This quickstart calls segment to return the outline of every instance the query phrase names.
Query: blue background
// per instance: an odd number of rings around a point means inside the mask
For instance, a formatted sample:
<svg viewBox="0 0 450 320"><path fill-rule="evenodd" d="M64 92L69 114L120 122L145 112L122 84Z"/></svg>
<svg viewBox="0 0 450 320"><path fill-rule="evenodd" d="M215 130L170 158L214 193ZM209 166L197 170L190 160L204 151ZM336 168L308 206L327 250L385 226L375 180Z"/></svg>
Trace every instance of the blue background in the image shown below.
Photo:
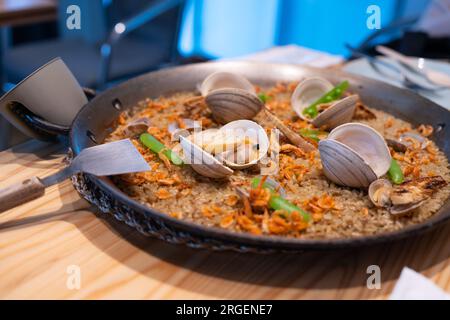
<svg viewBox="0 0 450 320"><path fill-rule="evenodd" d="M366 22L369 15L365 12L369 6L373 4L380 6L381 11L381 25L385 26L395 19L420 15L430 0L249 0L189 0L184 14L182 34L179 46L180 52L186 56L194 54L204 55L212 58L233 57L250 53L268 48L275 45L296 44L332 53L345 55L349 53L343 47L345 41L356 46L374 30L367 29Z"/></svg>

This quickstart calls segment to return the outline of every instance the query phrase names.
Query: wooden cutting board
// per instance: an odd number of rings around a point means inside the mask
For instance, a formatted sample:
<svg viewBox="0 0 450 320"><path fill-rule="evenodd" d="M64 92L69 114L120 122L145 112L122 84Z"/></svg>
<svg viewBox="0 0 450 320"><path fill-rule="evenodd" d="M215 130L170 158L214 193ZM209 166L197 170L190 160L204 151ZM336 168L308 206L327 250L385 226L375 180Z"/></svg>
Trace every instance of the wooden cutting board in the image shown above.
<svg viewBox="0 0 450 320"><path fill-rule="evenodd" d="M310 298L315 299L388 298L403 267L407 266L422 273L448 292L450 288L450 223L426 235L390 244L357 250L297 254L258 255L227 252L216 253L191 249L181 246L170 245L158 240L146 237L106 215L97 212L85 201L79 197L69 181L47 189L44 197L7 212L0 214L0 299L25 298L102 299L107 298L142 299L298 299ZM36 175L42 177L51 174L63 166L62 161L66 148L61 145L31 141L0 153L0 188ZM381 286L380 290L367 288L367 268L371 265L379 265L381 272Z"/></svg>

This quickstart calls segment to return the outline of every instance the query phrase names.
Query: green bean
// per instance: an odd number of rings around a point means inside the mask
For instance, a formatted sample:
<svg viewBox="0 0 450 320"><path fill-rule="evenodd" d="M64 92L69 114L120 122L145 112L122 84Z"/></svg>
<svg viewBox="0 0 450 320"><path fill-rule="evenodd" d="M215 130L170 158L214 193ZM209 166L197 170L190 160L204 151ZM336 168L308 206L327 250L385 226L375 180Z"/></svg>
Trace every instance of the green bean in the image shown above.
<svg viewBox="0 0 450 320"><path fill-rule="evenodd" d="M173 164L178 165L182 165L183 163L182 159L174 152L166 147L166 146L156 139L155 137L148 133L144 133L140 135L140 140L143 144L144 145L152 151L157 154L161 153L169 159Z"/></svg>
<svg viewBox="0 0 450 320"><path fill-rule="evenodd" d="M331 90L317 100L311 105L303 110L303 113L313 119L314 118L318 115L318 111L317 106L324 103L328 103L336 100L340 98L342 95L347 89L349 85L349 81L343 81Z"/></svg>
<svg viewBox="0 0 450 320"><path fill-rule="evenodd" d="M269 96L263 92L262 92L258 94L259 99L264 103L267 103L269 99Z"/></svg>
<svg viewBox="0 0 450 320"><path fill-rule="evenodd" d="M396 184L402 184L404 181L404 176L401 168L398 163L395 159L392 159L391 164L391 165L388 172L388 176L393 183Z"/></svg>
<svg viewBox="0 0 450 320"><path fill-rule="evenodd" d="M290 214L293 212L298 212L302 217L305 222L309 222L310 220L310 214L280 196L278 196L272 195L269 201L269 205L271 209L276 210L283 210Z"/></svg>
<svg viewBox="0 0 450 320"><path fill-rule="evenodd" d="M265 182L262 187L265 189L269 189L271 193L271 197L269 200L269 207L274 210L283 210L290 214L295 211L302 215L303 220L306 222L310 222L310 214L290 202L282 197L276 194L276 190L272 186ZM260 186L261 178L257 177L252 179L251 186L253 190Z"/></svg>
<svg viewBox="0 0 450 320"><path fill-rule="evenodd" d="M260 184L261 179L260 177L256 177L252 179L251 184L251 188L254 189L258 188ZM265 181L262 187L266 189L269 189L273 194L276 191L273 186L272 186L266 182Z"/></svg>
<svg viewBox="0 0 450 320"><path fill-rule="evenodd" d="M309 138L318 142L320 140L319 136L325 136L326 134L326 132L312 129L305 128L301 128L299 132L301 136L306 137L304 138Z"/></svg>

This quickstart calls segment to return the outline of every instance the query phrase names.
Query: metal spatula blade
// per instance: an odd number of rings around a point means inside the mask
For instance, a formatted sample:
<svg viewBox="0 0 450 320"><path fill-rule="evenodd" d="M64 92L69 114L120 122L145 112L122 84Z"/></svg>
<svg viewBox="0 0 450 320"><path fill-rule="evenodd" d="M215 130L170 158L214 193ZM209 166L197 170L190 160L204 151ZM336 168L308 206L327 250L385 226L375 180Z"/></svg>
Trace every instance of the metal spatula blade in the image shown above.
<svg viewBox="0 0 450 320"><path fill-rule="evenodd" d="M35 177L26 180L21 183L0 190L0 212L37 198L43 195L46 187L60 182L79 172L89 173L98 176L105 176L137 172L149 171L150 167L142 156L129 139L127 139L96 146L82 150L79 155L75 157L69 166L54 174L42 179Z"/></svg>
<svg viewBox="0 0 450 320"><path fill-rule="evenodd" d="M149 171L150 167L129 139L125 139L88 148L82 150L79 155L75 157L69 166L63 170L41 180L46 187L62 181L74 174L80 172L89 173L98 176L106 176L137 172Z"/></svg>
<svg viewBox="0 0 450 320"><path fill-rule="evenodd" d="M99 176L113 175L136 172L148 171L151 168L133 144L129 139L127 139L100 145L82 150L78 156L72 161L72 166L77 170Z"/></svg>

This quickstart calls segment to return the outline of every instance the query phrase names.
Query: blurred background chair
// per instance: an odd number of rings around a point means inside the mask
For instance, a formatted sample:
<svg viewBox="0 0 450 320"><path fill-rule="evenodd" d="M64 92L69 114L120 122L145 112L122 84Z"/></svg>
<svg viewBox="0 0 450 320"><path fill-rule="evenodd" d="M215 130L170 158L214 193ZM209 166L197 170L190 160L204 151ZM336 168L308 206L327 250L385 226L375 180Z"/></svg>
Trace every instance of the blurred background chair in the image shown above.
<svg viewBox="0 0 450 320"><path fill-rule="evenodd" d="M3 61L3 71L7 82L15 84L40 66L54 58L60 56L72 71L82 86L97 88L103 88L108 84L140 73L158 68L162 65L174 62L178 56L177 49L180 21L184 4L183 0L69 0L59 0L58 5L58 14L59 38L23 44L10 48L4 52ZM66 20L69 15L66 11L69 5L79 5L81 12L81 30L69 30L66 26Z"/></svg>
<svg viewBox="0 0 450 320"><path fill-rule="evenodd" d="M97 89L102 89L138 74L160 68L169 64L176 64L180 57L177 50L180 24L185 3L183 0L28 0L17 3L1 3L2 26L1 31L1 88L6 92L39 67L56 57L62 57L82 86ZM27 138L14 129L0 115L0 151ZM66 9L71 5L80 6L81 18L81 29L69 30L65 22L70 15Z"/></svg>

